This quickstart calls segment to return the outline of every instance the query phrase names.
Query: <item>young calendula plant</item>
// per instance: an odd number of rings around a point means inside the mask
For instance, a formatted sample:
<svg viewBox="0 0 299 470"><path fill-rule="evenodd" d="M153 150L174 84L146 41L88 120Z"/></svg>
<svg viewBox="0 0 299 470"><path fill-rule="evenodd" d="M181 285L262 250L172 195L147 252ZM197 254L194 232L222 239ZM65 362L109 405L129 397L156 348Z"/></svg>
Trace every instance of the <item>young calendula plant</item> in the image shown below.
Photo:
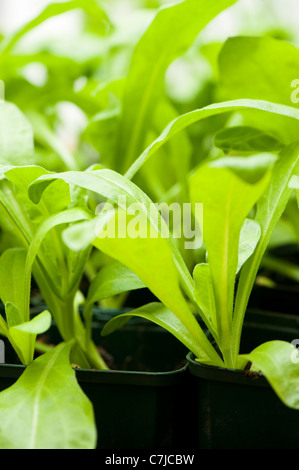
<svg viewBox="0 0 299 470"><path fill-rule="evenodd" d="M298 366L289 359L295 348L289 343L276 341L264 344L245 355L239 354L242 330L248 302L262 258L274 229L280 218L292 193L289 183L292 176L298 174L299 147L297 143L284 145L281 151L274 153L255 154L245 158L223 158L200 165L189 177L190 203L203 203L203 240L207 255L206 261L195 266L192 275L188 270L173 238L168 236L167 226L161 215L153 209L152 202L142 190L129 180L146 160L173 135L192 123L209 116L230 111L255 110L258 114L284 116L287 122L291 119L296 121L299 117L298 111L289 107L261 101L242 100L214 105L182 116L170 123L163 133L141 156L124 177L110 170L93 170L43 175L29 186L29 196L36 204L50 185L60 180L100 194L113 204L118 204L120 196L127 202L115 212L105 209L96 217L91 220L76 224L64 231L63 238L69 248L78 251L92 245L131 270L153 293L161 301L152 303L112 319L103 330L104 335L110 334L136 315L156 323L169 331L189 349L201 363L229 368L242 369L250 362L254 368L262 372L285 404L297 408L298 402L296 387L287 387L291 382L299 380ZM138 222L146 236L131 237L128 230L136 221L129 205L138 203L140 210ZM213 338L208 338L197 321L195 314L201 317ZM125 236L114 228L125 223ZM91 309L86 308L86 321L90 322ZM128 218L122 218L125 211Z"/></svg>

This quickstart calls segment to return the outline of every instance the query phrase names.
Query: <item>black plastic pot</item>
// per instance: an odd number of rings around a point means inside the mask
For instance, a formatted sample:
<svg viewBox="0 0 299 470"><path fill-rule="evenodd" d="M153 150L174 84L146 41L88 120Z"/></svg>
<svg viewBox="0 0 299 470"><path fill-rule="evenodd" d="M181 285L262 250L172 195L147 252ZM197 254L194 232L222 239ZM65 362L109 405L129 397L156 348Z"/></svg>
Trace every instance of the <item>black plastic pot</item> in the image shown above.
<svg viewBox="0 0 299 470"><path fill-rule="evenodd" d="M94 316L93 332L95 342L100 345L103 352L107 351L113 358L114 363L120 367L116 370L100 371L76 369L77 379L82 389L93 404L98 431L98 449L147 449L156 448L165 449L183 445L186 416L181 406L189 378L185 347L166 331L146 321L134 321L122 329L105 338L100 337L101 329L110 317L121 312L109 312L97 311ZM0 391L12 385L25 369L21 366L4 364L0 366ZM50 341L57 338L58 334L55 324L47 334Z"/></svg>
<svg viewBox="0 0 299 470"><path fill-rule="evenodd" d="M238 371L206 366L195 361L190 352L188 356L190 374L192 375L193 392L193 401L196 412L195 437L195 445L201 449L299 449L298 433L299 411L287 408L277 397L264 376L250 373L246 371ZM298 322L294 318L283 315L256 312L247 314L247 320L244 328L241 352L248 352L264 342L270 340L278 339L289 341L299 338L299 331Z"/></svg>

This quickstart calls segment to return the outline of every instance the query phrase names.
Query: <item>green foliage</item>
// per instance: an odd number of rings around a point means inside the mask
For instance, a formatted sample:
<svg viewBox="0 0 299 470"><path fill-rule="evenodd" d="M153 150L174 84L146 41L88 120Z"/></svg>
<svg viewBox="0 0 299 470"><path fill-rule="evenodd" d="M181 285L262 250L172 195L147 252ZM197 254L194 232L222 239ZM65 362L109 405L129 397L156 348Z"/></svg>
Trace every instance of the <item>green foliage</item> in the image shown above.
<svg viewBox="0 0 299 470"><path fill-rule="evenodd" d="M2 419L0 425L0 441L2 449L94 449L96 442L96 431L93 413L92 405L81 390L77 382L74 371L71 367L69 360L71 344L62 343L52 351L43 355L30 364L22 375L13 386L0 393L0 407ZM20 427L20 416L22 425Z"/></svg>
<svg viewBox="0 0 299 470"><path fill-rule="evenodd" d="M102 334L107 335L122 327L134 316L149 320L170 332L204 364L228 368L243 368L247 362L264 374L279 397L289 407L298 409L299 369L290 359L293 350L290 344L278 341L267 343L244 355L239 354L242 331L248 303L258 272L263 263L298 280L298 269L268 257L268 248L283 218L291 227L299 240L295 191L299 194L298 132L299 111L291 99L292 85L298 70L299 52L294 45L284 40L250 35L230 38L222 44L201 42L200 32L220 13L238 2L233 0L140 1L137 19L116 18L114 8L117 2L72 0L48 5L41 13L8 37L0 38L0 78L4 80L7 102L0 101L0 298L4 306L0 321L1 334L7 337L26 370L14 385L0 394L0 448L95 448L96 432L92 406L79 388L71 363L89 369L108 369L92 339L93 305L147 287L158 300L116 317L106 324ZM192 221L201 227L203 246L192 251L184 248L184 239L178 240L156 206L155 202L203 204L203 214L192 213ZM74 10L81 13L81 32L69 41L47 40L31 44L25 40L47 21ZM168 79L177 66L190 66L194 60L202 71L203 81L186 102L178 102ZM53 317L63 341L49 352L36 359L36 338L49 329ZM35 316L31 316L32 277L48 309ZM82 121L77 131L61 117L61 106L67 103L81 116ZM44 72L43 80L36 84L27 71L36 65ZM61 129L67 124L71 129L71 143L62 137ZM130 230L138 225L144 237L131 237Z"/></svg>

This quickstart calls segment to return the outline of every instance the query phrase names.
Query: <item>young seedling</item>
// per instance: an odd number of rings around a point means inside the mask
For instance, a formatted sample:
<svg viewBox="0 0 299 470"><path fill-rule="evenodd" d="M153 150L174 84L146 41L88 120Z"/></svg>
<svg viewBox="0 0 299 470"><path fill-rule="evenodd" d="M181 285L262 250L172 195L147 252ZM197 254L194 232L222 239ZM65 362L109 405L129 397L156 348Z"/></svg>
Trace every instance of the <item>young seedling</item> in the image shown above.
<svg viewBox="0 0 299 470"><path fill-rule="evenodd" d="M207 261L196 266L191 276L173 239L165 236L167 232L165 222L152 210L152 202L141 189L126 178L110 170L96 170L83 173L73 172L43 175L30 185L29 194L32 200L37 203L52 182L59 180L99 193L116 205L120 196L126 196L126 207L119 207L118 212L107 218L107 213L81 224L77 224L64 231L63 237L67 245L74 250L80 250L91 244L135 273L161 302L150 304L111 320L104 329L103 334L110 334L135 316L140 316L154 322L168 330L187 346L201 363L228 368L243 369L249 361L264 374L285 404L292 407L298 407L297 387L285 387L292 380L299 381L299 368L289 359L294 348L291 344L283 342L270 342L245 355L239 355L240 342L248 300L263 256L273 231L279 220L292 193L289 184L290 178L298 173L299 148L297 144L286 145L276 158L271 159L266 155L267 164L262 172L259 165L255 167L255 156L246 159L241 166L238 158L234 166L230 160L223 159L201 165L189 179L190 202L204 204L203 230L204 242L207 252ZM202 118L229 111L246 109L275 114L298 120L298 111L292 108L265 102L244 100L214 105L180 117L171 123L157 141L152 144L135 163L126 176L132 177L144 162L175 133ZM121 214L127 211L131 203L138 203L143 211L145 230L151 229L156 236L132 239L128 235L124 237L101 235L118 232L112 231L122 219ZM217 347L212 344L193 315L200 315L214 339ZM134 218L131 214L127 219L126 231ZM274 363L279 357L279 364Z"/></svg>

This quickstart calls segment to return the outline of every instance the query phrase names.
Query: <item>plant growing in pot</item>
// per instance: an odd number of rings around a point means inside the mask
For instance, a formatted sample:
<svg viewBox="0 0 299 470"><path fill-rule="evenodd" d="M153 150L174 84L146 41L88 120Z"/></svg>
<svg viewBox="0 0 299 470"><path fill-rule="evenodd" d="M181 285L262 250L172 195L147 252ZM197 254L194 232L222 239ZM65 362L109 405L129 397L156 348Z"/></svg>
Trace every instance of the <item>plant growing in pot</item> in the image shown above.
<svg viewBox="0 0 299 470"><path fill-rule="evenodd" d="M54 352L50 346L36 341L36 335L48 331L51 321L50 312L41 313L32 319L30 313L30 287L32 269L36 283L40 288L47 307L53 316L59 344L62 339L70 347L63 350L65 370L73 364L81 368L75 371L79 384L92 403L94 414L90 411L91 418L96 420L98 430L98 445L105 448L131 446L170 445L173 438L174 426L172 415L158 423L154 409L164 403L162 409L169 413L169 405L175 403L181 381L186 368L185 364L179 365L186 353L164 336L170 347L169 353L153 372L140 370L122 371L109 370L94 342L94 326L100 329L104 326L101 317L91 322L94 303L106 297L145 286L137 276L120 263L114 263L104 268L91 284L86 301L83 322L78 310L77 295L90 249L80 251L79 255L66 247L61 238L61 230L71 223L80 220L88 220L90 216L88 209L69 207L71 190L62 182L55 186L56 200L51 190L37 206L27 196L28 184L38 175L49 173L39 167L2 167L3 177L1 184L2 230L9 235L13 227L18 227L18 235L15 239L13 247L5 249L0 259L0 271L1 283L0 296L5 308L5 318L1 316L1 332L10 342L23 366L5 364L0 369L2 391L7 388L24 372L29 379L24 384L32 391L39 387L39 379L33 380L34 372L42 359L33 360L34 351L48 354L50 363ZM3 420L1 430L5 438L0 445L5 446L37 447L43 446L86 446L81 434L72 444L73 434L66 434L66 440L47 440L47 431L38 439L26 440L24 433L14 436L15 430L5 432L9 421ZM109 355L113 352L122 357L119 348L123 346L123 358L127 352L125 345L131 338L137 351L143 340L147 341L150 330L143 324L141 328L137 325L119 336L121 346L108 349ZM111 405L103 409L102 402L108 404L115 392L127 397L127 419L123 418L117 426L118 417L123 407L121 402L111 410ZM0 396L1 404L14 394L20 399L25 379L21 377L18 382ZM42 400L36 412L39 420L49 421L49 416L42 410L47 409L47 400L55 398L55 388L52 392L52 398L43 395L43 388L41 385ZM153 403L145 411L139 397L148 394L148 403ZM157 329L151 331L151 336L158 344L161 334ZM16 422L19 430L28 425L20 416ZM61 381L61 393L70 379L70 373L66 373L65 380ZM147 424L141 433L138 425L141 415ZM40 380L46 379L42 372L49 366L45 358ZM66 209L56 213L56 201ZM13 408L3 405L8 417ZM66 408L63 418L68 411L64 399L60 404ZM81 410L78 414L78 426L84 425L80 421ZM70 355L70 365L66 365L68 351ZM135 420L136 426L127 426ZM52 211L52 215L48 215L48 206ZM23 368L33 370L32 375ZM90 420L89 427L95 424Z"/></svg>
<svg viewBox="0 0 299 470"><path fill-rule="evenodd" d="M269 157L259 166L255 155L242 161L222 159L202 165L194 173L190 179L190 200L194 203L204 203L203 234L208 261L196 266L192 275L188 272L174 240L168 236L166 224L152 208L150 199L135 185L126 178L109 170L98 170L81 174L74 172L45 175L37 179L29 188L30 197L37 203L48 186L58 179L98 192L117 205L120 196L126 196L126 205L120 205L117 213L110 206L93 220L78 224L64 231L63 237L67 245L74 250L80 250L91 244L128 267L148 286L162 303L153 303L113 319L104 328L103 335L110 334L128 322L132 317L139 316L156 323L169 331L191 351L189 358L192 374L199 376L198 386L199 434L199 447L243 446L252 448L278 446L282 447L295 446L293 430L281 432L281 422L269 425L268 417L278 412L286 427L297 421L299 368L293 358L297 351L290 342L277 339L260 345L251 351L239 352L247 305L261 261L272 233L284 210L293 190L289 186L291 177L298 174L299 147L297 143L285 146L269 167ZM201 118L214 114L247 108L255 109L260 112L271 112L298 119L298 112L294 109L269 103L244 100L214 105L183 116L171 123L164 132L130 169L126 176L132 177L145 160L160 146L179 130ZM144 217L137 218L146 233L149 226L156 236L133 239L116 236L115 228L132 203L138 203L140 212ZM217 403L217 422L221 431L220 437L209 413L205 414L203 410L213 410ZM230 384L227 400L222 400L219 384L223 381ZM208 338L194 316L195 312L201 317L214 340ZM137 222L130 211L124 227L126 236L129 225ZM252 429L251 417L257 418L257 413L251 413L252 408L259 410L260 416ZM214 383L216 387L215 401L207 401ZM240 417L247 421L240 432ZM238 424L234 427L233 414L239 417ZM238 397L238 407L234 411L235 397ZM249 416L244 414L246 409L250 409ZM273 408L265 406L267 400ZM224 424L229 417L228 428ZM256 431L257 425L262 432Z"/></svg>
<svg viewBox="0 0 299 470"><path fill-rule="evenodd" d="M94 447L97 439L100 447L114 447L159 444L169 445L173 430L173 421L169 417L167 432L155 419L156 414L150 406L143 417L149 424L145 434L133 428L124 430L134 415L130 411L137 409L136 420L142 416L142 406L137 404L135 390L139 394L147 394L154 408L167 403L174 403L177 395L176 389L186 368L181 362L186 352L181 348L177 348L171 337L165 338L170 348L169 356L162 364L152 363L152 382L149 386L151 372L131 369L127 374L125 368L120 372L110 370L95 342L100 343L95 326L100 331L109 315L93 318L93 324L82 321L79 309L83 297L80 286L91 251L91 246L77 254L65 245L61 237L62 230L76 221L90 219L93 215L89 208L86 190L71 188L61 181L45 192L39 204L33 203L28 196L28 187L36 178L49 172L36 165L14 166L8 164L15 156L17 165L21 165L33 149L33 136L31 127L20 111L10 103L2 102L0 106L6 115L6 130L12 133L12 121L20 133L15 140L1 140L1 153L5 164L1 165L0 199L1 251L0 266L2 313L0 320L0 332L6 343L6 356L9 357L9 343L12 347L11 362L0 366L0 400L2 413L0 446L4 448L24 448L57 447L61 448ZM145 287L139 278L118 262L103 268L88 290L85 308L87 312L97 302L107 297ZM128 353L133 354L145 340L144 350L147 346L149 333L159 341L161 331L145 328L145 322L138 322L135 328L131 328L117 337L124 351L113 341L105 345L109 354L114 353L119 363ZM107 404L116 390L127 394L127 419L119 420L111 415L111 406L103 408L102 402ZM18 399L21 403L25 388L28 393L28 404L37 401L33 420L33 409L28 405L28 415L20 414L12 427L10 419ZM33 317L30 302L32 274L48 311L38 310ZM52 420L48 403L57 398L57 411L61 418L59 424ZM50 338L50 343L36 341L36 337L45 334ZM113 409L117 417L122 409L120 401ZM74 396L74 407L67 404L70 395ZM59 425L68 430L62 439ZM60 367L64 376L58 385ZM76 364L76 381L71 367ZM107 371L107 374L96 374L94 370ZM43 421L49 423L44 427L39 424ZM35 359L37 353L45 356ZM168 398L173 391L173 401ZM69 417L76 414L73 422ZM48 433L52 434L53 438L48 438ZM53 381L53 387L47 384Z"/></svg>

